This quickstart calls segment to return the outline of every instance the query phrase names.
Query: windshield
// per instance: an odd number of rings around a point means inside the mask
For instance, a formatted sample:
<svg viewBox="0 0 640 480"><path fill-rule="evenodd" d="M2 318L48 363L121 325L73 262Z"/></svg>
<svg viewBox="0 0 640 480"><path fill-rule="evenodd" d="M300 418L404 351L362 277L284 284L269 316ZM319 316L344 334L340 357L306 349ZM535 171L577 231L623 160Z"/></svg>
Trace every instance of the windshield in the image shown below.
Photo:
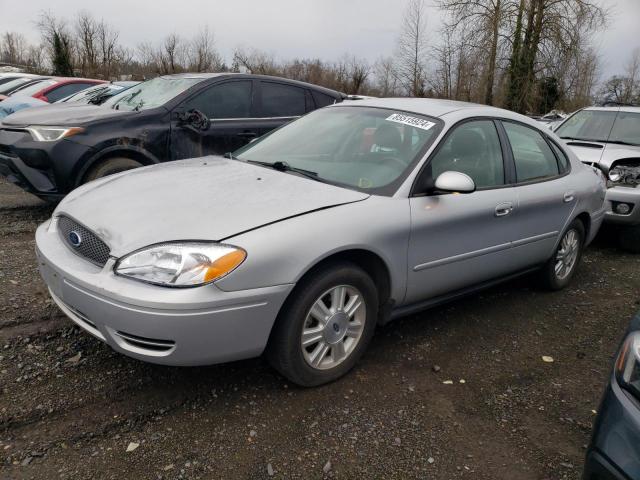
<svg viewBox="0 0 640 480"><path fill-rule="evenodd" d="M49 86L54 85L59 82L55 80L42 80L27 86L19 89L13 92L13 95L23 95L30 96Z"/></svg>
<svg viewBox="0 0 640 480"><path fill-rule="evenodd" d="M627 143L635 145L640 145L640 113L636 113L621 111L587 110L582 110L574 115L559 127L556 132L561 138L594 141Z"/></svg>
<svg viewBox="0 0 640 480"><path fill-rule="evenodd" d="M90 99L107 91L111 87L108 85L96 85L96 86L85 89L73 94L63 98L53 103L70 102L81 102L88 103Z"/></svg>
<svg viewBox="0 0 640 480"><path fill-rule="evenodd" d="M186 78L164 77L158 77L153 79L139 84L126 90L111 98L102 105L119 110L143 110L160 106L178 95L197 83L201 82L204 78Z"/></svg>
<svg viewBox="0 0 640 480"><path fill-rule="evenodd" d="M33 78L26 78L22 77L20 78L14 79L1 85L0 86L0 94L5 94L11 92L22 85L29 83L34 81Z"/></svg>
<svg viewBox="0 0 640 480"><path fill-rule="evenodd" d="M375 194L392 195L441 130L441 121L431 117L379 108L341 106L320 109L275 131L262 139L246 146L236 152L237 159L252 162L263 162L270 165L283 163L292 168L301 169L313 174L316 179Z"/></svg>

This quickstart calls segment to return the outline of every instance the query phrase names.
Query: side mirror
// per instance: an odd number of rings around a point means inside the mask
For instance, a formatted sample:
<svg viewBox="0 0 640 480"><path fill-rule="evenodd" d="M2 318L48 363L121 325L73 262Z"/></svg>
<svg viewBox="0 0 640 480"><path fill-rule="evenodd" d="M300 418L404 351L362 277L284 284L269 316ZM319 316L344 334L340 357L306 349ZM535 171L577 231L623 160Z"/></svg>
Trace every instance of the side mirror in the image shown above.
<svg viewBox="0 0 640 480"><path fill-rule="evenodd" d="M436 178L435 183L435 189L439 191L447 192L468 193L472 193L477 189L472 178L462 172L454 171L445 171Z"/></svg>
<svg viewBox="0 0 640 480"><path fill-rule="evenodd" d="M48 103L49 103L49 99L45 96L41 96L43 97L40 97L40 99Z"/></svg>
<svg viewBox="0 0 640 480"><path fill-rule="evenodd" d="M196 109L192 109L186 112L182 111L177 112L177 117L178 121L181 125L185 125L192 128L196 130L205 131L210 128L210 120L205 114L200 111Z"/></svg>

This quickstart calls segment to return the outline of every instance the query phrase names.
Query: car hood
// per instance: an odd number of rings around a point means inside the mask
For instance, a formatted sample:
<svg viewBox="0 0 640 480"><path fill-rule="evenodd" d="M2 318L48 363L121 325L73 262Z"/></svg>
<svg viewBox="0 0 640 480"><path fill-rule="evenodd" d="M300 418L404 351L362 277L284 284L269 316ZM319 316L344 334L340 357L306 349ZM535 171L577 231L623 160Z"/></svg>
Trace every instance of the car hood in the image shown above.
<svg viewBox="0 0 640 480"><path fill-rule="evenodd" d="M49 105L42 100L27 96L17 96L15 97L10 97L4 100L0 101L0 119L24 109Z"/></svg>
<svg viewBox="0 0 640 480"><path fill-rule="evenodd" d="M290 173L281 172L235 160L211 156L201 158L167 163L121 173L82 186L66 197L56 210L55 215L65 214L95 232L110 246L112 255L118 257L149 245L166 241L187 240L221 241L244 232L291 217L368 198L367 194L318 182Z"/></svg>
<svg viewBox="0 0 640 480"><path fill-rule="evenodd" d="M608 171L616 160L632 158L640 158L640 147L636 147L624 145L620 145L611 143L587 142L578 142L568 141L567 144L582 162L591 164L595 163L605 170Z"/></svg>
<svg viewBox="0 0 640 480"><path fill-rule="evenodd" d="M100 106L70 103L66 104L48 104L44 106L32 108L15 113L7 117L2 120L3 125L13 127L22 127L30 125L73 126L80 126L97 120L106 119L128 115L134 115L138 112L122 111Z"/></svg>

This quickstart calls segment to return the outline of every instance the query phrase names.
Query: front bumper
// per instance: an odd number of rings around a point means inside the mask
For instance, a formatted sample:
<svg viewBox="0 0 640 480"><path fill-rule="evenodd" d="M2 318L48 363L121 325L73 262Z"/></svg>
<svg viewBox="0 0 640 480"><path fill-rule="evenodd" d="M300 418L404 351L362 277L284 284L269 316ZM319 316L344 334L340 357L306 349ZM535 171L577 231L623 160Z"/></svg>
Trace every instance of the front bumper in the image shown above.
<svg viewBox="0 0 640 480"><path fill-rule="evenodd" d="M113 272L114 258L101 269L78 256L63 244L57 232L49 231L47 222L38 228L36 235L36 248L39 270L55 301L69 318L89 333L110 345L116 351L141 360L160 364L181 366L214 364L258 356L264 349L277 314L293 286L289 284L242 291L224 292L213 284L200 287L176 289L155 286L116 276Z"/></svg>
<svg viewBox="0 0 640 480"><path fill-rule="evenodd" d="M607 189L605 203L607 210L605 220L608 223L613 223L623 225L636 225L640 224L640 188L615 186ZM620 203L624 203L630 206L631 210L628 214L620 214L615 212L615 206Z"/></svg>
<svg viewBox="0 0 640 480"><path fill-rule="evenodd" d="M78 169L82 159L91 154L91 148L65 139L54 142L37 142L32 139L30 134L19 129L0 128L0 176L4 176L10 182L26 191L48 200L58 200L75 187L74 172Z"/></svg>
<svg viewBox="0 0 640 480"><path fill-rule="evenodd" d="M583 480L627 480L640 478L640 402L621 389L613 376L602 400L591 443L587 455Z"/></svg>

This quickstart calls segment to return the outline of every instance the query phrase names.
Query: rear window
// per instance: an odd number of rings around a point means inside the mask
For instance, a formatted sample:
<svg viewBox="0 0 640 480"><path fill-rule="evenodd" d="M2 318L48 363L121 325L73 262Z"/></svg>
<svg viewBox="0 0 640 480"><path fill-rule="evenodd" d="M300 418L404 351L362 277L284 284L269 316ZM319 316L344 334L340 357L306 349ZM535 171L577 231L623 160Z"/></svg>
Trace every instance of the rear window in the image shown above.
<svg viewBox="0 0 640 480"><path fill-rule="evenodd" d="M267 82L262 82L262 117L293 117L303 115L306 111L305 91L303 88L282 84Z"/></svg>
<svg viewBox="0 0 640 480"><path fill-rule="evenodd" d="M321 108L336 103L336 99L334 97L315 91L311 91L317 108Z"/></svg>

